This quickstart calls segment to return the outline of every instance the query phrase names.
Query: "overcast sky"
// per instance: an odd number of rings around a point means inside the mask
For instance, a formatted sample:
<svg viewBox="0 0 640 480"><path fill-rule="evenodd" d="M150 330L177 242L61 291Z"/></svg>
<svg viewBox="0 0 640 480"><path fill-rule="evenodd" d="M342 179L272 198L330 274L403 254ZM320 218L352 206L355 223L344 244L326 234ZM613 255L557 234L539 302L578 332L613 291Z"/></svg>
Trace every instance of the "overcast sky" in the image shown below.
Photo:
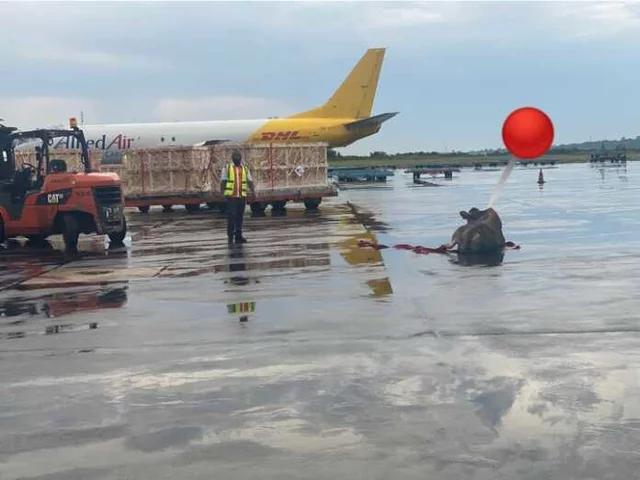
<svg viewBox="0 0 640 480"><path fill-rule="evenodd" d="M400 111L399 115L385 124L379 134L351 145L349 152L467 149L500 147L500 125L510 110L523 105L535 105L549 112L556 126L556 144L600 138L634 137L640 134L640 4L610 3L364 3L302 3L0 3L0 59L0 116L9 125L36 126L62 124L83 109L87 123L258 118L266 116L285 116L323 103L368 47L388 47L373 113Z"/></svg>

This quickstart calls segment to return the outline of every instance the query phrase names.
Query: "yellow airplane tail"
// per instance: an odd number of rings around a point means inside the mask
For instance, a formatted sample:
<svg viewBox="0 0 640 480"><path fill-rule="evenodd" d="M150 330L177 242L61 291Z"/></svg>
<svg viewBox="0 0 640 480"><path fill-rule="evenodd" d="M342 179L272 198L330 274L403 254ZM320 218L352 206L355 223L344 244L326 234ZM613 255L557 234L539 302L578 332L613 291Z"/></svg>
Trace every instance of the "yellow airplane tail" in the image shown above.
<svg viewBox="0 0 640 480"><path fill-rule="evenodd" d="M379 48L368 50L339 87L325 104L314 109L293 115L289 118L366 118L370 116L385 52L385 48Z"/></svg>

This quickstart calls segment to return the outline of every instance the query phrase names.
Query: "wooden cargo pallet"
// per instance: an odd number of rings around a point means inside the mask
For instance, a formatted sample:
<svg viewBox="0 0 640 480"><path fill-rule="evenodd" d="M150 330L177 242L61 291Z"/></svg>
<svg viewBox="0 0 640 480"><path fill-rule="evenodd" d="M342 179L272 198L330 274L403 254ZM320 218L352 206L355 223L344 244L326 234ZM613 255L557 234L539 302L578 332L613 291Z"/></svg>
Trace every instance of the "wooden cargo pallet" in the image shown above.
<svg viewBox="0 0 640 480"><path fill-rule="evenodd" d="M121 178L127 206L183 204L218 202L224 200L219 192L222 168L230 161L232 150L237 149L242 152L244 161L251 170L257 193L255 201L264 202L282 200L300 201L304 199L336 195L335 188L330 185L327 175L326 144L234 144L230 143L204 147L173 147L122 151L121 163L114 163L111 158L108 163L102 164L103 152L92 149L90 159L95 170L118 173ZM79 152L75 150L54 150L51 157L63 159L68 163L68 170L80 170ZM17 161L33 163L34 151L19 151Z"/></svg>

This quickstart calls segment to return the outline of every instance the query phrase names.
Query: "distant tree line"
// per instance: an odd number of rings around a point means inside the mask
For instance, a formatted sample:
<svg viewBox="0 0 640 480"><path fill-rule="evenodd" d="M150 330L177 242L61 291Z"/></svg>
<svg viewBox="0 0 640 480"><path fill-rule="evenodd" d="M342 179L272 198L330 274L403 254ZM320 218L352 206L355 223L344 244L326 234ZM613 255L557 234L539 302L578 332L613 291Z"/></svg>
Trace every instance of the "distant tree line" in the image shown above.
<svg viewBox="0 0 640 480"><path fill-rule="evenodd" d="M577 154L592 151L615 151L640 150L640 135L633 138L622 137L618 140L600 140L577 143L557 145L553 146L549 151L550 154ZM390 153L383 151L373 151L369 153L368 158L377 159L401 159L431 157L475 157L480 155L493 156L507 155L506 149L485 149L465 152L459 151L444 152L428 151L419 151ZM349 155L343 156L340 152L333 149L328 149L327 156L330 159L347 158L366 158L366 156L356 155Z"/></svg>
<svg viewBox="0 0 640 480"><path fill-rule="evenodd" d="M480 152L469 152L455 151L448 152L424 151L389 153L382 151L374 151L369 153L369 158L380 159L386 158L391 159L397 158L398 159L418 157L447 157L474 156L486 154L487 155L501 155L506 154L506 150L488 150Z"/></svg>

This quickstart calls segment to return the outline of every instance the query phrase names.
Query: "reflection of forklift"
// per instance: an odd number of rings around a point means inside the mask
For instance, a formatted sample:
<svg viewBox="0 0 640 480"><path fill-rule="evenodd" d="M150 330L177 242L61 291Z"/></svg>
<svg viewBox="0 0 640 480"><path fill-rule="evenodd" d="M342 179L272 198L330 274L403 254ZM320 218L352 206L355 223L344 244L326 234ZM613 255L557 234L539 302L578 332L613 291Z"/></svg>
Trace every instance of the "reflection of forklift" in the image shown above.
<svg viewBox="0 0 640 480"><path fill-rule="evenodd" d="M61 317L69 314L111 308L119 308L127 303L127 285L121 286L111 286L105 287L74 290L66 289L62 292L55 292L34 298L24 297L11 298L0 301L0 316L5 317L38 316L43 316L49 318ZM18 320L10 324L17 325Z"/></svg>
<svg viewBox="0 0 640 480"><path fill-rule="evenodd" d="M43 240L50 235L62 233L67 250L76 250L79 233L90 233L107 234L113 243L121 243L126 235L126 222L124 216L124 200L119 177L113 173L92 173L88 153L88 149L83 131L73 124L71 130L45 129L22 131L0 125L0 242L12 237L25 236L32 240ZM55 138L65 137L80 146L83 172L68 172L65 160L50 159L49 148ZM24 163L16 169L15 149L17 144L28 145L35 144L35 165Z"/></svg>

